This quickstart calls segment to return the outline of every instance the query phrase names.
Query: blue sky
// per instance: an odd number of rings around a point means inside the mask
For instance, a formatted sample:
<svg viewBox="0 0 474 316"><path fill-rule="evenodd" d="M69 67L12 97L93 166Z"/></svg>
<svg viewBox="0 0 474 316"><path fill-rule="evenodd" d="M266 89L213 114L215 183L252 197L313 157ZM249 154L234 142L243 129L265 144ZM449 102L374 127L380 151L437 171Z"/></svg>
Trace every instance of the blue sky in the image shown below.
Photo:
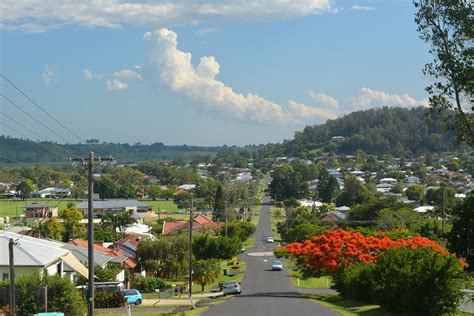
<svg viewBox="0 0 474 316"><path fill-rule="evenodd" d="M279 0L255 0L252 7L244 0L200 1L193 0L159 1L106 0L96 1L21 1L5 0L0 7L5 14L0 15L0 71L56 118L84 139L97 138L104 141L202 145L239 145L278 142L292 137L295 131L358 110L382 106L400 106L409 107L427 104L425 88L429 80L422 75L423 65L430 60L427 46L418 38L412 2L408 0ZM0 86L2 93L38 119L74 143L78 140L37 109L2 79ZM58 137L26 116L0 97L1 112L32 129L45 139L62 142ZM0 133L18 137L17 131L32 139L39 138L22 128L5 115L1 115Z"/></svg>

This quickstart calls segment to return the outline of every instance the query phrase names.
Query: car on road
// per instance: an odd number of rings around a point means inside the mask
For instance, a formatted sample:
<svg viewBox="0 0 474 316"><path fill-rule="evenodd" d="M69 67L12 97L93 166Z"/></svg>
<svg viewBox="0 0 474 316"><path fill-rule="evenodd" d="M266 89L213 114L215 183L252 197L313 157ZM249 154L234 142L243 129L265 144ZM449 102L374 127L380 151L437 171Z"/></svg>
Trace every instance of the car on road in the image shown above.
<svg viewBox="0 0 474 316"><path fill-rule="evenodd" d="M283 265L281 261L274 260L272 263L272 271L283 271Z"/></svg>
<svg viewBox="0 0 474 316"><path fill-rule="evenodd" d="M142 303L142 295L138 290L134 289L127 289L123 290L124 297L125 297L128 303L128 304L132 304L139 305Z"/></svg>
<svg viewBox="0 0 474 316"><path fill-rule="evenodd" d="M234 280L232 280L224 283L223 295L225 296L229 294L241 294L241 284L238 282Z"/></svg>
<svg viewBox="0 0 474 316"><path fill-rule="evenodd" d="M266 239L267 243L274 243L274 238L270 236L271 237L267 237L267 241Z"/></svg>

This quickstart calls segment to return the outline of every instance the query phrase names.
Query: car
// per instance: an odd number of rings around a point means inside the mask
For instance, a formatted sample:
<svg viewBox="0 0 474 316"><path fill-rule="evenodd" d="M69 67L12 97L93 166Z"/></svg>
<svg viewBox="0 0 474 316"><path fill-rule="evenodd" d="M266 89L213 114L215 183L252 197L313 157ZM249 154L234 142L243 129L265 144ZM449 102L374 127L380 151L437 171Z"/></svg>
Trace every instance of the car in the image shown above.
<svg viewBox="0 0 474 316"><path fill-rule="evenodd" d="M241 294L241 284L238 282L234 280L232 280L224 283L223 295L225 296L229 294Z"/></svg>
<svg viewBox="0 0 474 316"><path fill-rule="evenodd" d="M283 271L283 265L281 261L274 260L272 263L272 271Z"/></svg>
<svg viewBox="0 0 474 316"><path fill-rule="evenodd" d="M127 290L123 290L124 297L127 299L128 304L132 304L139 305L142 303L142 295L138 290L134 289L125 289Z"/></svg>
<svg viewBox="0 0 474 316"><path fill-rule="evenodd" d="M271 237L267 237L267 241L266 239L267 243L274 243L274 238L270 236Z"/></svg>

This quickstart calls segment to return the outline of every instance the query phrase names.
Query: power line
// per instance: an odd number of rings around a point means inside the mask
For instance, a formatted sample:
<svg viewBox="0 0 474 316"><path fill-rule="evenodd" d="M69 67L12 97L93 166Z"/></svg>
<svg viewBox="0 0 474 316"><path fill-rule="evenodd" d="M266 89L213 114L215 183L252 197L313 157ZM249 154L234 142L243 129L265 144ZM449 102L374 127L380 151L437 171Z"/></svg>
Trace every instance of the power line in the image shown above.
<svg viewBox="0 0 474 316"><path fill-rule="evenodd" d="M72 135L77 138L80 142L86 143L86 141L77 134L74 132L69 128L54 117L47 111L29 96L9 79L3 74L0 74L0 78L1 77L7 82L16 90L32 103L55 122L70 133ZM104 156L106 155L97 150L98 153Z"/></svg>
<svg viewBox="0 0 474 316"><path fill-rule="evenodd" d="M67 143L73 143L67 139L56 132L44 124L40 121L24 110L18 105L6 96L4 94L0 93L0 96L4 98L7 101L18 109L26 115L45 128L63 140Z"/></svg>
<svg viewBox="0 0 474 316"><path fill-rule="evenodd" d="M70 129L55 118L47 111L36 102L24 92L19 88L10 80L4 75L0 74L1 77L6 81L20 93L38 108L44 113L48 116L59 125L65 129L71 134L77 138L81 141L83 141L82 138L75 133Z"/></svg>
<svg viewBox="0 0 474 316"><path fill-rule="evenodd" d="M58 155L63 158L69 159L68 157L61 154L47 147L42 145L41 143L33 142L34 143L39 146L47 150L52 152L53 153ZM9 126L2 122L0 122L0 124L4 126L14 132L27 139L28 140L30 140L27 136L19 132L13 128Z"/></svg>
<svg viewBox="0 0 474 316"><path fill-rule="evenodd" d="M31 133L47 142L48 142L48 140L35 132L21 123L17 121L4 112L0 112L0 114L4 115L5 116L15 123L21 127L22 127L27 130ZM77 155L73 154L62 148L58 146L54 145L53 146L65 152L66 154L78 157Z"/></svg>

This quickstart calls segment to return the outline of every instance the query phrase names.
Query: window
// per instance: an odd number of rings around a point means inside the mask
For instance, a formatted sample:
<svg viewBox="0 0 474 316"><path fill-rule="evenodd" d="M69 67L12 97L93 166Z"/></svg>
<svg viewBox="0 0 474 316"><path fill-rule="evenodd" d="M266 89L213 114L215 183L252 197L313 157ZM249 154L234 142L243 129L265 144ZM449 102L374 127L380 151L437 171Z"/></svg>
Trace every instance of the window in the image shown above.
<svg viewBox="0 0 474 316"><path fill-rule="evenodd" d="M9 274L7 273L3 273L2 276L2 280L4 281L8 279L9 278Z"/></svg>

